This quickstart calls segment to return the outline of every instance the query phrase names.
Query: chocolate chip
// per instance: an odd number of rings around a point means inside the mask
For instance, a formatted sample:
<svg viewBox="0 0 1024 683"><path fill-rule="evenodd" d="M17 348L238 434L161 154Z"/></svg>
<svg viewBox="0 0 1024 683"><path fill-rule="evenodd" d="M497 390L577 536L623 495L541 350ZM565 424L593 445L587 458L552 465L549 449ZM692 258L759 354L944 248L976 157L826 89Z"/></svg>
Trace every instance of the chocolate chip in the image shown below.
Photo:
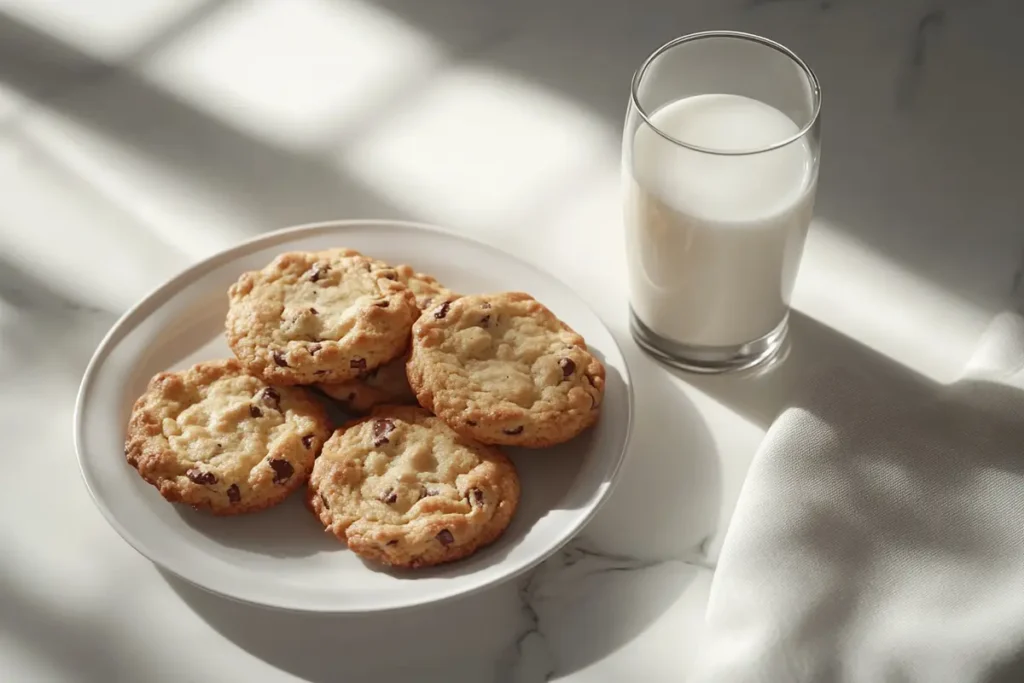
<svg viewBox="0 0 1024 683"><path fill-rule="evenodd" d="M282 459L272 459L268 462L274 473L273 482L276 484L284 484L294 473L294 468L290 462Z"/></svg>
<svg viewBox="0 0 1024 683"><path fill-rule="evenodd" d="M389 489L381 495L380 500L387 504L394 504L397 500L397 493L393 489Z"/></svg>
<svg viewBox="0 0 1024 683"><path fill-rule="evenodd" d="M466 423L467 425L472 426L477 426L478 424L478 422L473 420L468 420L467 418Z"/></svg>
<svg viewBox="0 0 1024 683"><path fill-rule="evenodd" d="M322 345L319 343L313 343L309 345L308 350L311 355L315 355L322 349ZM319 372L327 372L325 371L316 371Z"/></svg>
<svg viewBox="0 0 1024 683"><path fill-rule="evenodd" d="M301 438L301 442L306 449L308 449L312 447L314 436L312 435L306 435Z"/></svg>
<svg viewBox="0 0 1024 683"><path fill-rule="evenodd" d="M313 307L311 307L307 310L310 314L315 316L319 314L317 309Z"/></svg>
<svg viewBox="0 0 1024 683"><path fill-rule="evenodd" d="M442 545L447 546L454 542L454 538L449 530L445 529L438 533L436 536L437 539Z"/></svg>
<svg viewBox="0 0 1024 683"><path fill-rule="evenodd" d="M376 307L381 308L388 308L389 306L389 301L385 300L381 301L372 304Z"/></svg>
<svg viewBox="0 0 1024 683"><path fill-rule="evenodd" d="M386 279L394 281L398 279L396 273L392 271L382 271L380 276Z"/></svg>
<svg viewBox="0 0 1024 683"><path fill-rule="evenodd" d="M444 302L440 307L434 314L435 319L441 319L445 318L450 308L450 302Z"/></svg>
<svg viewBox="0 0 1024 683"><path fill-rule="evenodd" d="M312 282L316 282L322 278L331 268L326 264L317 263L311 268L309 279Z"/></svg>
<svg viewBox="0 0 1024 683"><path fill-rule="evenodd" d="M280 395L278 391L272 387L267 387L261 392L260 396L263 403L268 407L280 411Z"/></svg>
<svg viewBox="0 0 1024 683"><path fill-rule="evenodd" d="M249 412L251 417L256 418L261 417L263 413L258 406L254 405L249 405Z"/></svg>
<svg viewBox="0 0 1024 683"><path fill-rule="evenodd" d="M563 358L559 360L559 364L562 369L564 378L570 377L574 372L576 368L576 364L571 359L567 358Z"/></svg>
<svg viewBox="0 0 1024 683"><path fill-rule="evenodd" d="M436 489L430 488L423 488L420 493L419 499L421 500L426 497L434 496L439 495L440 491Z"/></svg>
<svg viewBox="0 0 1024 683"><path fill-rule="evenodd" d="M481 319L480 324L481 327L488 327L490 320L491 316L490 315L486 315Z"/></svg>
<svg viewBox="0 0 1024 683"><path fill-rule="evenodd" d="M367 363L365 359L361 358L355 358L350 361L350 369L357 369L361 370L366 369Z"/></svg>
<svg viewBox="0 0 1024 683"><path fill-rule="evenodd" d="M483 506L484 498L483 492L479 489L475 488L470 490L469 494L467 497L471 503L479 506Z"/></svg>
<svg viewBox="0 0 1024 683"><path fill-rule="evenodd" d="M508 435L516 435L522 433L525 427L521 425L510 429L504 429L503 432Z"/></svg>
<svg viewBox="0 0 1024 683"><path fill-rule="evenodd" d="M227 497L231 503L235 503L240 502L241 497L239 488L237 484L232 484L227 490Z"/></svg>
<svg viewBox="0 0 1024 683"><path fill-rule="evenodd" d="M273 351L272 356L275 364L281 367L288 367L288 364L284 356L284 354L280 351Z"/></svg>
<svg viewBox="0 0 1024 683"><path fill-rule="evenodd" d="M205 472L196 468L187 470L186 474L187 478L196 484L207 485L211 485L217 482L216 476L211 472Z"/></svg>
<svg viewBox="0 0 1024 683"><path fill-rule="evenodd" d="M325 509L329 510L330 508L329 504L327 500L323 494L321 493L319 496L322 504Z"/></svg>
<svg viewBox="0 0 1024 683"><path fill-rule="evenodd" d="M373 426L374 446L379 447L385 444L389 443L388 435L394 431L395 427L394 423L391 419L385 418L376 420Z"/></svg>
<svg viewBox="0 0 1024 683"><path fill-rule="evenodd" d="M389 540L386 545L390 546L394 546L398 545L398 540L394 539L393 540Z"/></svg>

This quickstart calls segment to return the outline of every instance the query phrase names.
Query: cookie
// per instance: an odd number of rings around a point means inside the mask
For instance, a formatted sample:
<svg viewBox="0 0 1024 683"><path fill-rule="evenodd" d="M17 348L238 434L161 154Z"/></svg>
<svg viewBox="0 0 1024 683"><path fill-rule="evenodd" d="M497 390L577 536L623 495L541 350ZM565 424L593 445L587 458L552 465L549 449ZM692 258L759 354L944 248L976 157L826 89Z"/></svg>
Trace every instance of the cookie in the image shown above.
<svg viewBox="0 0 1024 683"><path fill-rule="evenodd" d="M275 384L305 384L346 381L393 359L406 349L411 325L419 314L413 293L399 281L397 272L385 264L345 248L318 252L283 253L262 270L245 273L229 290L230 306L226 323L227 340L232 350L249 372Z"/></svg>
<svg viewBox="0 0 1024 683"><path fill-rule="evenodd" d="M274 387L244 372L240 363L233 359L200 363L185 371L160 373L151 380L144 394L134 404L128 427L125 452L128 463L168 501L183 503L224 515L256 511L280 502L307 480L315 458L332 430L322 406L304 389L296 387Z"/></svg>
<svg viewBox="0 0 1024 683"><path fill-rule="evenodd" d="M314 466L309 485L309 504L322 523L351 549L365 559L397 567L423 567L452 561L469 555L498 538L511 521L519 500L520 486L514 465L498 450L459 435L422 408L405 406L380 406L370 416L348 424L331 435Z"/></svg>
<svg viewBox="0 0 1024 683"><path fill-rule="evenodd" d="M371 371L363 377L345 382L316 385L322 392L341 403L345 409L358 414L367 414L374 406L389 404L397 405L408 404L416 404L417 400L410 387L406 375L406 364L410 355L406 354Z"/></svg>
<svg viewBox="0 0 1024 683"><path fill-rule="evenodd" d="M408 380L421 405L440 417L455 430L484 443L537 447L549 446L571 439L596 421L604 392L605 372L603 365L588 350L584 339L528 294L516 292L467 296L431 308L414 324L412 354L407 367Z"/></svg>
<svg viewBox="0 0 1024 683"><path fill-rule="evenodd" d="M417 305L421 310L425 310L435 303L452 300L459 296L443 286L432 276L416 272L410 265L400 265L395 268L400 282L404 284L414 293Z"/></svg>

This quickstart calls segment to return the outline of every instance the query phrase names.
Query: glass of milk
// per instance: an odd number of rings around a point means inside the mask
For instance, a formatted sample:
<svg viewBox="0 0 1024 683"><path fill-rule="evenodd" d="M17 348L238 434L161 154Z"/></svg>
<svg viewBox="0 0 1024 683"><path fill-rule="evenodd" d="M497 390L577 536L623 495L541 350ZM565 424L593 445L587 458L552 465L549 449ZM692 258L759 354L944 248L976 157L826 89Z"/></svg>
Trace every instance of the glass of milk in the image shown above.
<svg viewBox="0 0 1024 683"><path fill-rule="evenodd" d="M775 358L785 341L790 300L813 208L820 156L820 88L816 76L796 54L776 42L754 35L729 31L711 31L680 37L656 50L634 75L623 140L624 211L633 338L646 350L667 363L692 371L714 373L749 368Z"/></svg>

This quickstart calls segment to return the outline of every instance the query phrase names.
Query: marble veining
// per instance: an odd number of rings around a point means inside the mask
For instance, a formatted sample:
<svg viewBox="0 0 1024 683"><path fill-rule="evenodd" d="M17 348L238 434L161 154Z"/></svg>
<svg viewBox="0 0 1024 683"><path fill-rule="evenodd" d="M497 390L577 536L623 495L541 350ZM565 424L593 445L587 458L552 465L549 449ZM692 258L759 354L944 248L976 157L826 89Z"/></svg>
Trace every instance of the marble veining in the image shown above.
<svg viewBox="0 0 1024 683"><path fill-rule="evenodd" d="M544 628L544 621L539 615L545 603L560 595L567 581L579 586L599 574L638 571L661 563L657 562L643 562L633 558L604 554L583 548L579 542L572 542L545 563L542 569L534 573L525 583L520 593L524 609L532 618L532 626L518 640L517 647L521 660L517 665L519 680L529 680L523 677L528 673L533 675L540 670L545 670L548 677L557 671Z"/></svg>
<svg viewBox="0 0 1024 683"><path fill-rule="evenodd" d="M929 48L946 22L946 12L941 9L932 9L927 11L918 21L911 38L908 42L908 48L902 71L898 79L897 92L897 103L902 107L908 107L914 100L924 74L928 59Z"/></svg>
<svg viewBox="0 0 1024 683"><path fill-rule="evenodd" d="M1013 274L1012 280L1011 293L1017 311L1024 311L1024 251L1021 251L1021 263Z"/></svg>
<svg viewBox="0 0 1024 683"><path fill-rule="evenodd" d="M588 547L585 541L575 540L557 553L524 582L520 590L523 612L529 617L529 625L517 639L514 650L505 656L504 680L519 683L553 680L559 672L560 654L564 655L565 642L574 640L574 635L566 631L564 619L572 610L589 601L587 596L609 584L604 579L613 575L621 575L623 580L614 582L619 590L636 582L644 582L647 570L676 567L683 568L690 567L704 571L713 570L713 564L707 560L704 545L689 558L668 557L656 560L647 560L601 552ZM609 624L601 628L613 632L616 624ZM664 600L669 603L672 599L666 593Z"/></svg>
<svg viewBox="0 0 1024 683"><path fill-rule="evenodd" d="M500 675L503 683L517 683L521 681L548 680L556 671L551 652L541 630L540 619L534 605L533 593L536 574L532 574L520 585L519 596L522 610L527 619L527 626L516 639L512 647L503 655Z"/></svg>

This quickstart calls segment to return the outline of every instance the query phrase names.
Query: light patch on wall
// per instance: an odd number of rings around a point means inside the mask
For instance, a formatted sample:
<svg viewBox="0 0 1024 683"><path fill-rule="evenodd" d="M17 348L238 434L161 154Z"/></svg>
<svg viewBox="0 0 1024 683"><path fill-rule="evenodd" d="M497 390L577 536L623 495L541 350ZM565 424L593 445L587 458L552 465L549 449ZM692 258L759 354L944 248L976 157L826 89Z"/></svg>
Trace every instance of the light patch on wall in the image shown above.
<svg viewBox="0 0 1024 683"><path fill-rule="evenodd" d="M794 307L834 329L936 381L948 381L957 376L991 315L958 294L913 273L906 266L894 261L850 236L849 232L823 219L814 219L793 297Z"/></svg>
<svg viewBox="0 0 1024 683"><path fill-rule="evenodd" d="M111 61L142 48L175 20L205 4L223 0L0 0L0 11L28 25L97 59Z"/></svg>
<svg viewBox="0 0 1024 683"><path fill-rule="evenodd" d="M23 128L22 135L34 147L112 207L135 221L137 226L175 252L193 259L207 256L249 236L248 212L237 206L238 198L217 191L201 173L187 174L161 162L161 158L139 153L133 146L54 112L41 110ZM102 225L89 226L88 216L83 216L81 222L84 229L102 230ZM97 94L117 95L116 83Z"/></svg>
<svg viewBox="0 0 1024 683"><path fill-rule="evenodd" d="M29 140L1 139L0 144L0 180L3 184L5 201L0 202L0 251L15 267L45 278L48 287L70 301L86 306L114 312L123 311L162 280L187 263L180 253L170 249L146 231L139 229L139 223L83 180L78 169L71 170Z"/></svg>
<svg viewBox="0 0 1024 683"><path fill-rule="evenodd" d="M496 226L515 216L529 215L532 204L539 204L574 185L579 174L604 158L612 138L593 114L545 90L498 71L465 68L446 73L395 110L375 128L342 153L340 161L345 170L399 206L425 219L462 225Z"/></svg>
<svg viewBox="0 0 1024 683"><path fill-rule="evenodd" d="M403 88L408 88L441 60L441 51L426 36L386 12L354 0L259 0L228 5L148 60L141 70L147 78L234 126L289 148L309 148L324 142L367 114L380 100Z"/></svg>
<svg viewBox="0 0 1024 683"><path fill-rule="evenodd" d="M28 101L20 94L14 90L0 83L0 125L8 122L27 106Z"/></svg>

